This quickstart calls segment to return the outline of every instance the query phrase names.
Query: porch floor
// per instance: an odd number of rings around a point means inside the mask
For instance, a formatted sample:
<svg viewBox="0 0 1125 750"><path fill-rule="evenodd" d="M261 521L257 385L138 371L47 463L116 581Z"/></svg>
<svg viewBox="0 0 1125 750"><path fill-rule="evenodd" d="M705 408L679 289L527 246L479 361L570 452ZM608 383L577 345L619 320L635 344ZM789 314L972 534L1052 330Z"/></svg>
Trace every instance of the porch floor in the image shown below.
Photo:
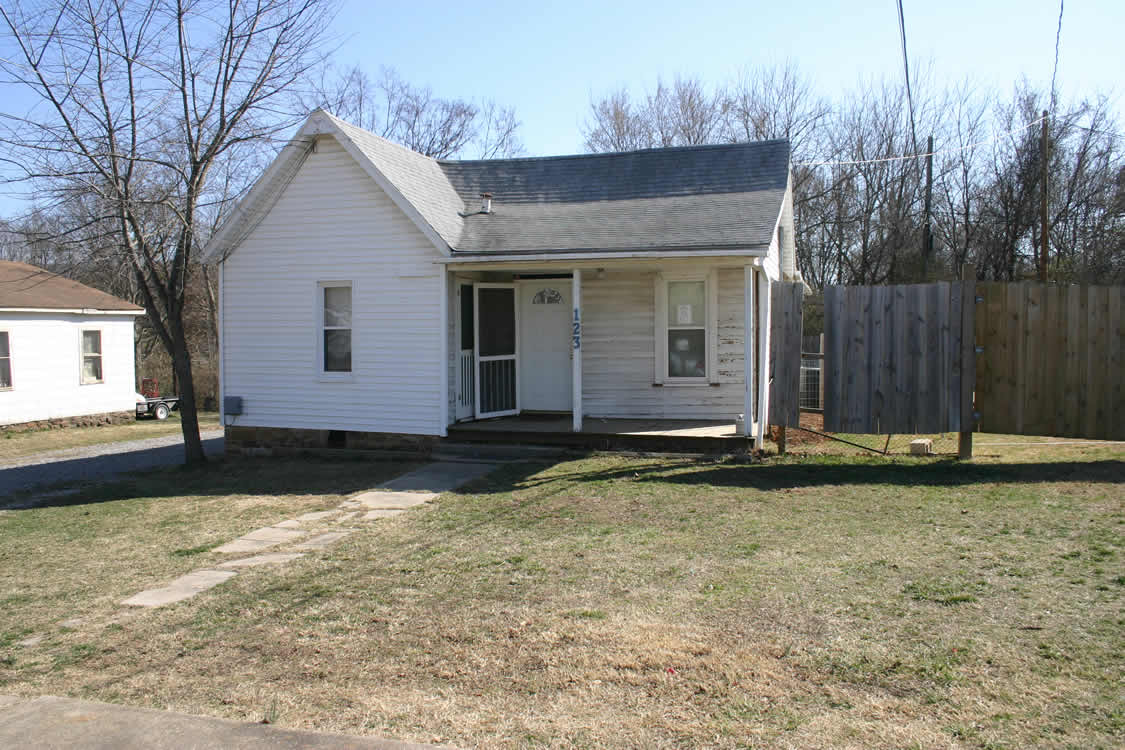
<svg viewBox="0 0 1125 750"><path fill-rule="evenodd" d="M523 415L460 423L450 426L448 432L450 439L471 442L511 442L548 445L558 445L601 450L632 450L666 452L728 453L746 452L753 442L737 433L733 421L642 419L584 418L582 432L572 432L572 417L568 414L555 415Z"/></svg>

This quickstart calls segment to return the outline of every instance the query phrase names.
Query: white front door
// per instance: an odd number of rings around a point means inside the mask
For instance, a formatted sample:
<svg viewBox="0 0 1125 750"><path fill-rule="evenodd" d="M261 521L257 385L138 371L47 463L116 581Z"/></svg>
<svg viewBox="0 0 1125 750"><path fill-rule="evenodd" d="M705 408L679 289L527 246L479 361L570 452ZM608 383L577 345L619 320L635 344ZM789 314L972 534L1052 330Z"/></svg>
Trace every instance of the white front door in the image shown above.
<svg viewBox="0 0 1125 750"><path fill-rule="evenodd" d="M525 280L520 283L520 409L535 411L570 411L572 407L572 370L571 281L567 279L544 279L540 280Z"/></svg>

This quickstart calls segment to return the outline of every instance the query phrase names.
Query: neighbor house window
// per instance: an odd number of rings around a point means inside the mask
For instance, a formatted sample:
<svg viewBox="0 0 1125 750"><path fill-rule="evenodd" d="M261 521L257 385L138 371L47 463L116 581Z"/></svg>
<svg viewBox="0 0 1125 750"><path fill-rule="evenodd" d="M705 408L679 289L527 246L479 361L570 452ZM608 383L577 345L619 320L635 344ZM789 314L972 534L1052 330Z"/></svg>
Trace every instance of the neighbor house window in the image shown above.
<svg viewBox="0 0 1125 750"><path fill-rule="evenodd" d="M323 373L350 373L352 369L352 287L350 283L334 282L320 284L321 334L321 365Z"/></svg>
<svg viewBox="0 0 1125 750"><path fill-rule="evenodd" d="M12 381L11 356L10 352L9 335L8 331L0 331L0 390L12 389Z"/></svg>
<svg viewBox="0 0 1125 750"><path fill-rule="evenodd" d="M81 384L99 383L103 381L102 347L101 330L82 330L82 341Z"/></svg>
<svg viewBox="0 0 1125 750"><path fill-rule="evenodd" d="M683 278L665 277L658 280L657 296L657 381L672 383L706 383L714 380L713 363L715 316L712 281L706 274Z"/></svg>

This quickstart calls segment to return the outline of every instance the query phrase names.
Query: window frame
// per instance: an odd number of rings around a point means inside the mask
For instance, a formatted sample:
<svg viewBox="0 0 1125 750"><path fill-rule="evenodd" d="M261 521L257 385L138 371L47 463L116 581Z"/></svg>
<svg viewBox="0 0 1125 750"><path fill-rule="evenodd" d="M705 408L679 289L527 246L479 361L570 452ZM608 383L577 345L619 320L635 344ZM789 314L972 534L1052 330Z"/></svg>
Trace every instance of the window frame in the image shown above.
<svg viewBox="0 0 1125 750"><path fill-rule="evenodd" d="M356 368L355 312L356 286L352 280L321 280L316 283L316 290L314 296L314 311L316 323L315 335L316 339L314 369L317 379L323 381L346 381L354 379ZM330 371L325 369L324 350L324 334L325 330L347 330L351 332L351 368L346 371ZM325 319L325 297L327 289L345 287L351 289L351 326L327 326Z"/></svg>
<svg viewBox="0 0 1125 750"><path fill-rule="evenodd" d="M0 355L0 360L7 360L8 367L9 385L0 384L0 392L9 391L14 390L14 371L12 365L12 358L11 335L9 329L0 329L0 335L6 339L7 345L7 355Z"/></svg>
<svg viewBox="0 0 1125 750"><path fill-rule="evenodd" d="M656 274L655 287L655 324L654 328L655 348L654 384L668 386L708 386L717 384L717 362L718 294L717 273L715 269L687 272L664 272ZM706 375L698 377L671 377L668 370L668 332L678 328L669 326L668 291L669 283L702 281L704 285L704 335Z"/></svg>
<svg viewBox="0 0 1125 750"><path fill-rule="evenodd" d="M78 343L79 353L79 385L96 385L105 383L104 348L105 337L101 328L81 327L79 331L79 339ZM96 357L99 361L100 378L95 380L86 379L85 366L86 357ZM87 333L98 333L98 352L94 354L86 354L84 344Z"/></svg>

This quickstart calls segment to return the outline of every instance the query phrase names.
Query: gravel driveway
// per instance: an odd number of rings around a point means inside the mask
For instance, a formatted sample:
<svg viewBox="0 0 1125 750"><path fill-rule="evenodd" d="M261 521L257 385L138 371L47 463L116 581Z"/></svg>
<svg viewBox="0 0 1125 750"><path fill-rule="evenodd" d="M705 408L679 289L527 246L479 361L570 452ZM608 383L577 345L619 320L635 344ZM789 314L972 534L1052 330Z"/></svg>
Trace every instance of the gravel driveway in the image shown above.
<svg viewBox="0 0 1125 750"><path fill-rule="evenodd" d="M10 460L0 460L0 504L7 494L41 485L65 482L105 479L135 471L177 465L183 461L183 441L180 435L110 443L41 453ZM223 451L223 430L201 431L205 453L210 456L221 455Z"/></svg>

